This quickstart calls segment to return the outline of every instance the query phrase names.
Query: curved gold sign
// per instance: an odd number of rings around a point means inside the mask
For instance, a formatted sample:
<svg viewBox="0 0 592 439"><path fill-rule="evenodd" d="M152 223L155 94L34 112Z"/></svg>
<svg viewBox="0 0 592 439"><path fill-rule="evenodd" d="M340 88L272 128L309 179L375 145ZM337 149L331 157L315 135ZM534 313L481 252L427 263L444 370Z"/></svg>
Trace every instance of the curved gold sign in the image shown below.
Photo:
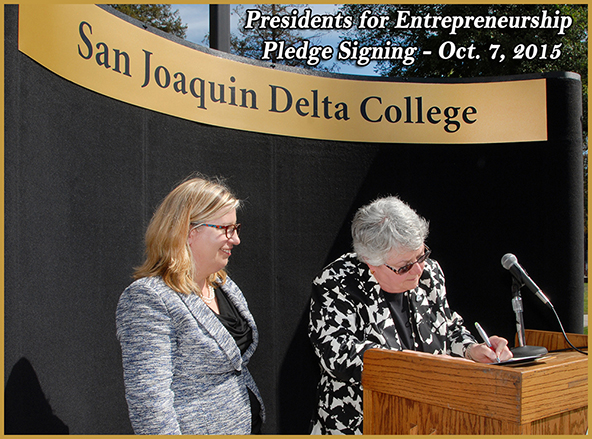
<svg viewBox="0 0 592 439"><path fill-rule="evenodd" d="M545 79L476 83L418 83L371 81L331 78L276 70L211 55L148 32L121 19L94 5L52 5L24 4L19 6L19 49L46 68L72 82L106 96L144 108L201 123L234 129L296 137L344 141L402 143L485 143L539 141L547 139Z"/></svg>

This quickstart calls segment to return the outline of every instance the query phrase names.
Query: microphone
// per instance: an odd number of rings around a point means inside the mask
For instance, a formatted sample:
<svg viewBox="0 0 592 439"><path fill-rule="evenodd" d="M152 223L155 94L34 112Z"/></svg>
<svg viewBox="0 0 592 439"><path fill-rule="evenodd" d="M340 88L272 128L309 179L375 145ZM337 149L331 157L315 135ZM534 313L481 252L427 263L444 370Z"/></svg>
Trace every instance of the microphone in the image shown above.
<svg viewBox="0 0 592 439"><path fill-rule="evenodd" d="M513 285L513 290L516 294L512 301L513 306L516 313L516 322L519 346L510 349L515 358L539 357L548 353L546 348L538 346L531 346L525 345L525 336L524 323L522 313L522 304L519 289L521 285L525 285L544 303L554 311L553 306L537 285L532 280L518 262L516 256L510 253L506 253L502 258L501 262L503 267L511 272L516 281Z"/></svg>
<svg viewBox="0 0 592 439"><path fill-rule="evenodd" d="M510 253L506 253L502 258L501 262L503 267L509 271L515 278L529 289L545 304L553 310L553 306L549 300L541 290L534 282L518 262L516 256Z"/></svg>

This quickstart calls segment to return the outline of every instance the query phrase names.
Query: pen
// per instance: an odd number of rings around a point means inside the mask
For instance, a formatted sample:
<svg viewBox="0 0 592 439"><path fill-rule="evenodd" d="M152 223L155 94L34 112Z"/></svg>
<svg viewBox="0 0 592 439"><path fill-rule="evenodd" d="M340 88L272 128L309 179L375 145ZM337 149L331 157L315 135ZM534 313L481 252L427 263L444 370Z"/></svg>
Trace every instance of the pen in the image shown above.
<svg viewBox="0 0 592 439"><path fill-rule="evenodd" d="M478 322L475 322L475 324L476 328L479 333L479 334L489 348L495 352L495 350L491 344L491 343L488 336ZM499 364L500 363L500 359L496 352L496 360Z"/></svg>

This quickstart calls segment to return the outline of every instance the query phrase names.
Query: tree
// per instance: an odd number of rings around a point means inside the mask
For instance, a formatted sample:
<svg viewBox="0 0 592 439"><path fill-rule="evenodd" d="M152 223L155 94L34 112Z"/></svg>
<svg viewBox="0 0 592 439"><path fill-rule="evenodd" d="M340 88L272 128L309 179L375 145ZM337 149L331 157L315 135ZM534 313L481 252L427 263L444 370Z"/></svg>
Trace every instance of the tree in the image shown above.
<svg viewBox="0 0 592 439"><path fill-rule="evenodd" d="M186 35L187 26L182 23L178 10L171 12L171 4L114 4L110 6L121 12L146 24L184 39Z"/></svg>
<svg viewBox="0 0 592 439"><path fill-rule="evenodd" d="M362 29L355 25L345 36L358 40L361 46L381 46L392 43L406 47L417 47L421 52L430 51L436 55L444 41L452 41L456 47L475 47L475 53L480 54L480 58L444 59L437 55L427 56L417 55L412 65L405 65L400 61L378 61L376 71L384 76L425 77L465 77L496 76L555 71L571 71L581 74L584 89L585 129L587 134L587 84L588 80L587 57L587 5L539 5L517 4L489 5L440 4L428 5L358 5L344 4L339 11L354 17L354 22L359 23L359 19L364 10L368 9L376 16L389 16L385 28ZM555 11L572 17L574 21L563 35L558 35L558 29L498 29L469 27L457 30L457 35L450 35L450 29L437 28L425 29L395 29L399 10L409 10L411 16L462 16L512 16L516 17L541 15L544 9L550 17L555 17ZM536 48L538 54L514 59L514 49L518 43ZM494 60L489 55L493 54L492 45L507 51L504 61L500 62L500 52ZM557 44L561 52L559 57L552 59L551 52ZM544 44L546 53L542 54Z"/></svg>
<svg viewBox="0 0 592 439"><path fill-rule="evenodd" d="M575 71L587 77L587 5L526 5L522 4L480 5L445 4L425 5L353 5L347 4L339 8L342 12L353 16L355 22L359 23L359 18L364 10L369 9L373 15L384 15L390 18L384 28L368 29L360 29L356 25L346 34L357 39L361 45L381 45L394 40L400 45L417 47L423 51L430 50L436 55L441 44L448 40L453 41L457 47L474 45L477 53L481 54L481 58L445 60L437 56L418 56L413 64L406 66L398 61L378 61L378 72L386 76L409 76L462 77L511 75L520 73L559 70ZM411 16L452 17L482 16L515 17L541 15L544 9L551 18L555 18L555 11L573 17L574 23L565 31L565 35L559 35L557 29L544 29L478 28L474 26L458 29L456 35L450 35L450 28L446 29L441 26L428 29L411 28L403 29L395 28L398 11L408 10ZM495 43L508 51L519 43L538 45L538 55L532 58L512 59L513 53L507 53L504 62L497 62L485 54L491 53L490 46ZM561 44L561 57L551 60L551 49L556 44ZM544 43L548 45L546 57L541 56L541 47Z"/></svg>
<svg viewBox="0 0 592 439"><path fill-rule="evenodd" d="M311 45L317 45L320 34L313 34L307 37L303 35L298 29L264 26L259 26L261 20L257 20L252 28L246 29L247 18L244 5L237 5L232 11L239 16L238 30L240 35L231 34L231 53L253 59L262 59L264 55L263 50L264 42L268 41L278 43L283 42L286 47L291 46L298 47L308 40ZM258 4L252 8L260 11L262 15L275 16L290 16L293 10L303 11L309 5L279 4ZM270 62L319 70L331 70L331 68L318 65L308 65L306 59L278 59L278 54L275 50L270 56Z"/></svg>

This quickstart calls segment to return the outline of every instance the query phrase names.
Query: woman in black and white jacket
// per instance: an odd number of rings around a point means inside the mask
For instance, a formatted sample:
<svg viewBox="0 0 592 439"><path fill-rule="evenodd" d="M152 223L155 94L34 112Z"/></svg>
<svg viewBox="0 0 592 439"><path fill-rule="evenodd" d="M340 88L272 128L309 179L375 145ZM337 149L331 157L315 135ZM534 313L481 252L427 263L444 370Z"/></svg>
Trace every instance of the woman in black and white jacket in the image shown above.
<svg viewBox="0 0 592 439"><path fill-rule="evenodd" d="M361 378L364 352L371 348L410 350L461 357L481 362L496 362L496 355L503 361L512 357L505 339L493 335L490 339L496 353L484 345L479 344L464 326L462 318L450 309L446 297L444 276L438 262L429 259L430 250L424 243L428 233L428 222L397 197L385 197L357 210L352 225L354 253L345 254L325 268L314 281L310 312L309 335L321 367L321 377L318 388L318 405L312 428L312 434L362 434L363 411Z"/></svg>

